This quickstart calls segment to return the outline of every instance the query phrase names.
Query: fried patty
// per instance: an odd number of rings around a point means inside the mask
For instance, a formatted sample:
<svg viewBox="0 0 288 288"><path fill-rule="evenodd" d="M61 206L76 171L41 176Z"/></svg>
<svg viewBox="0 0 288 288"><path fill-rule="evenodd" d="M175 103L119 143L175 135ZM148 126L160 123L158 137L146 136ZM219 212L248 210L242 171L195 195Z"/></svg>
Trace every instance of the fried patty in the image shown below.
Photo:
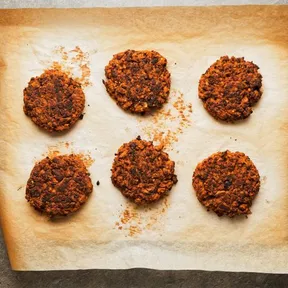
<svg viewBox="0 0 288 288"><path fill-rule="evenodd" d="M208 68L206 72L201 77L198 89L199 97L203 102L205 109L216 119L228 122L232 122L247 118L252 112L252 106L256 104L261 97L262 76L258 71L259 67L252 62L246 61L242 58L223 56Z"/></svg>
<svg viewBox="0 0 288 288"><path fill-rule="evenodd" d="M81 117L85 103L85 96L81 88L81 84L66 75L64 72L56 70L46 70L41 76L32 78L24 90L24 111L26 115L30 117L35 124L44 129L50 132L57 131L62 131L70 128Z"/></svg>
<svg viewBox="0 0 288 288"><path fill-rule="evenodd" d="M55 216L65 216L78 210L87 200L92 191L93 187L89 174L82 160L76 155L69 155L57 156L53 158L47 157L35 165L30 175L26 188L26 200L37 210L47 214L52 217Z"/></svg>
<svg viewBox="0 0 288 288"><path fill-rule="evenodd" d="M212 210L219 216L226 215L230 217L233 217L237 215L244 215L251 214L250 208L253 200L257 194L260 188L260 177L257 169L248 156L240 152L232 152L228 151L216 153L199 163L196 168L193 175L193 185L198 199L208 210Z"/></svg>
<svg viewBox="0 0 288 288"><path fill-rule="evenodd" d="M174 173L175 162L169 159L168 154L162 151L162 147L158 146L154 146L152 142L144 141L138 135L137 139L124 144L120 147L116 155L112 168L112 182L122 193L126 197L138 204L145 204L157 201L170 190L177 181L177 177Z"/></svg>
<svg viewBox="0 0 288 288"><path fill-rule="evenodd" d="M164 103L167 102L170 90L170 74L166 68L167 60L156 51L143 51L127 50L127 51L116 54L105 68L105 73L107 80L103 82L109 95L113 98L120 107L133 113L143 113L160 108L161 108Z"/></svg>

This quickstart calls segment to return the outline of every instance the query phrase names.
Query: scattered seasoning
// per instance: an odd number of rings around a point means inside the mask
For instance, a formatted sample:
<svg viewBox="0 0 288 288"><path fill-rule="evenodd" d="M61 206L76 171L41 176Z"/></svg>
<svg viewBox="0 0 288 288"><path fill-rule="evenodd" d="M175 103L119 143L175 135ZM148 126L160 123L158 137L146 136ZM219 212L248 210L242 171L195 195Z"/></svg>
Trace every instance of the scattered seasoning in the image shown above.
<svg viewBox="0 0 288 288"><path fill-rule="evenodd" d="M131 211L127 209L125 209L120 220L122 224L124 224L128 223L131 219L133 214L129 212Z"/></svg>
<svg viewBox="0 0 288 288"><path fill-rule="evenodd" d="M83 162L86 166L87 167L93 166L92 165L95 161L91 156L89 152L85 154L81 153L78 153L77 155Z"/></svg>
<svg viewBox="0 0 288 288"><path fill-rule="evenodd" d="M96 183L98 187L100 184L100 182L98 181Z"/></svg>
<svg viewBox="0 0 288 288"><path fill-rule="evenodd" d="M141 233L141 229L137 226L130 226L129 229L129 235L130 237L135 235L136 234L140 234Z"/></svg>
<svg viewBox="0 0 288 288"><path fill-rule="evenodd" d="M53 52L57 55L61 57L59 62L55 61L52 66L55 69L60 69L64 71L70 75L75 74L75 80L79 82L83 88L93 85L90 81L91 71L89 67L90 63L89 58L89 52L83 52L81 48L77 46L72 50L66 52L65 47L61 46L57 46ZM81 76L78 76L79 71L81 72Z"/></svg>
<svg viewBox="0 0 288 288"><path fill-rule="evenodd" d="M176 91L172 91L169 97L171 98L169 103L159 111L153 114L144 123L143 119L139 120L140 124L141 122L145 125L141 125L141 130L147 137L165 147L165 149L171 147L173 143L178 142L179 135L183 133L185 129L191 125L192 103L185 103L183 94Z"/></svg>
<svg viewBox="0 0 288 288"><path fill-rule="evenodd" d="M115 222L117 223L121 222L121 229L117 228L126 232L128 232L128 236L133 237L138 234L142 233L143 231L153 229L153 226L159 222L160 217L165 214L169 206L167 196L161 201L161 205L158 204L157 207L153 207L151 210L151 206L138 206L133 203L127 203L125 209L120 213L119 218L119 222ZM158 226L158 233L160 228ZM117 224L116 227L120 227ZM131 233L129 232L134 231Z"/></svg>

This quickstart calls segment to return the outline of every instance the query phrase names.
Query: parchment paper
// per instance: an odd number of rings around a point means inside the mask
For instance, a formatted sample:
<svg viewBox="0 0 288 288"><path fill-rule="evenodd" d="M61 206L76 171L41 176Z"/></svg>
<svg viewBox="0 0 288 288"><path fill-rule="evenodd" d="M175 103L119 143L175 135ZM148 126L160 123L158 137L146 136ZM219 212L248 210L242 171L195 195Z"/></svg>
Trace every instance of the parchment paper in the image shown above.
<svg viewBox="0 0 288 288"><path fill-rule="evenodd" d="M12 268L16 270L39 270L108 268L119 269L142 267L161 269L193 269L284 273L288 271L288 197L287 193L288 95L288 6L236 6L230 7L87 9L0 10L0 105L1 109L0 204L1 222ZM144 117L134 116L123 112L107 94L102 83L105 66L115 53L128 49L155 49L168 59L168 68L172 76L172 89L169 102L161 112ZM198 201L192 188L192 174L198 162L213 153L226 150L245 152L253 161L261 174L261 189L252 206L252 214L247 218L218 218L214 213L206 211ZM121 144L129 141L139 135L146 139L164 143L170 156L176 163L176 171L179 181L167 198L150 207L138 208L129 203L111 183L110 171L114 155ZM89 200L78 213L66 218L51 220L32 209L25 199L25 185L35 163L47 155L72 152L84 155L94 184L94 190ZM263 78L263 95L250 118L238 124L226 124L215 121L205 110L197 96L198 79L210 65L222 55L242 56L258 65ZM69 132L51 135L37 128L23 112L23 91L31 77L39 75L46 69L57 66L66 71L83 83L86 100L85 117Z"/></svg>

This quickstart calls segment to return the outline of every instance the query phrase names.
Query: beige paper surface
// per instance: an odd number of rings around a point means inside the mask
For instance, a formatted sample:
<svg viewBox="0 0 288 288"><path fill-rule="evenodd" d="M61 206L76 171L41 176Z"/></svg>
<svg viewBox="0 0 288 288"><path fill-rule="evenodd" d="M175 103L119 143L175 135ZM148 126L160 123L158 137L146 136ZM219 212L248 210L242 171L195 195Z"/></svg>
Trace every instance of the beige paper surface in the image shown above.
<svg viewBox="0 0 288 288"><path fill-rule="evenodd" d="M192 269L288 273L288 191L287 187L288 101L288 6L235 6L231 7L187 8L169 8L81 9L4 10L0 11L0 106L1 110L0 121L1 132L0 143L0 217L12 267L16 270L33 270L148 267L158 269ZM169 102L160 113L144 117L138 117L123 112L107 94L102 83L105 66L115 53L128 49L155 49L168 59L168 68L172 76L172 89ZM207 212L198 201L192 188L192 173L198 162L213 153L227 149L244 152L253 160L261 176L261 189L252 206L252 214L247 218L229 219ZM25 199L25 185L35 162L56 151L60 153L84 153L88 159L94 190L89 200L77 214L62 219L51 220L33 210ZM167 198L149 208L138 208L129 203L110 182L110 170L115 153L121 144L129 141L139 135L144 139L165 141L167 151L176 163L176 171L179 181ZM210 65L222 55L243 56L257 64L263 77L263 95L249 119L237 124L225 124L215 121L205 110L197 96L198 79ZM53 65L61 67L82 82L86 98L85 116L67 133L52 135L39 130L23 112L23 91L31 77L39 75Z"/></svg>

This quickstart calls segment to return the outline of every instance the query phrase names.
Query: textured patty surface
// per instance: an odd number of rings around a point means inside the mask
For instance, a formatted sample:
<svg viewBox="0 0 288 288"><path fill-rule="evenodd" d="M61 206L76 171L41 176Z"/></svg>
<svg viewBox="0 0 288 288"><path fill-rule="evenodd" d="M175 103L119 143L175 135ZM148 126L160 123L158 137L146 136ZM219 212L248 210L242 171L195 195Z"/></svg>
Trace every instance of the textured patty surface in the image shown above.
<svg viewBox="0 0 288 288"><path fill-rule="evenodd" d="M116 54L105 68L106 81L103 82L109 95L113 98L120 107L134 113L144 113L154 109L161 108L164 103L167 102L170 90L170 74L166 68L167 60L156 51L143 51L127 50L127 51Z"/></svg>
<svg viewBox="0 0 288 288"><path fill-rule="evenodd" d="M81 117L85 104L85 96L81 88L81 84L69 77L63 72L56 70L46 70L41 76L32 78L24 90L24 111L26 115L30 117L35 124L44 129L50 132L57 131L62 131L70 128Z"/></svg>
<svg viewBox="0 0 288 288"><path fill-rule="evenodd" d="M230 217L243 214L246 215L251 213L250 208L253 200L257 194L260 188L260 177L257 169L251 160L244 153L227 151L216 153L199 163L196 168L193 175L193 185L198 199L208 210L212 210L219 216L226 215Z"/></svg>
<svg viewBox="0 0 288 288"><path fill-rule="evenodd" d="M56 216L67 215L78 210L87 200L92 191L93 187L89 174L82 160L76 155L65 155L52 158L46 158L35 165L30 175L26 188L26 200L37 210L43 212L51 216Z"/></svg>
<svg viewBox="0 0 288 288"><path fill-rule="evenodd" d="M258 102L261 97L262 93L260 89L262 85L262 76L258 71L259 67L252 62L246 61L242 58L223 56L208 68L206 72L201 77L198 89L199 97L203 102L205 108L214 118L228 122L232 122L247 118L252 112L252 106Z"/></svg>
<svg viewBox="0 0 288 288"><path fill-rule="evenodd" d="M158 146L154 146L152 142L145 141L138 137L138 138L122 145L117 152L112 168L112 182L122 193L125 196L137 204L145 204L157 201L172 188L175 183L177 183L177 177L174 172L175 163L169 159L168 154L162 151L162 147Z"/></svg>

